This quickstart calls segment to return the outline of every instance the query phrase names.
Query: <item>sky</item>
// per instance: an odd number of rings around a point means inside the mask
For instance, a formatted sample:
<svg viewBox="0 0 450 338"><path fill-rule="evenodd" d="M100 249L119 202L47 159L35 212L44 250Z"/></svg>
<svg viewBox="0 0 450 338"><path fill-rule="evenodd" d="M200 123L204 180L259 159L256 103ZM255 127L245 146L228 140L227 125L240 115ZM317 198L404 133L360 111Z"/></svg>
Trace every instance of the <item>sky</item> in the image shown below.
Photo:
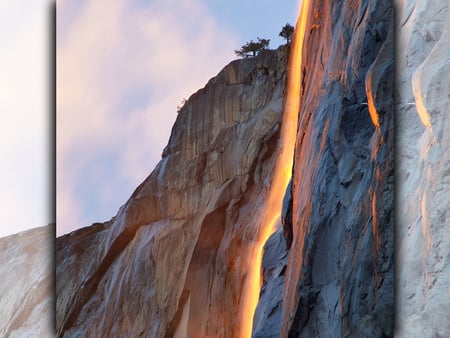
<svg viewBox="0 0 450 338"><path fill-rule="evenodd" d="M2 211L0 216L1 236L44 225L55 221L52 211L52 181L56 179L56 219L58 236L93 223L109 220L127 200L134 190L151 172L156 165L167 142L181 102L202 87L235 57L234 51L248 41L258 37L271 39L271 47L275 48L284 41L277 35L286 21L294 25L298 11L297 0L276 1L138 0L95 1L91 0L57 0L56 75L56 178L51 177L53 151L50 104L51 97L49 55L51 48L49 34L51 0L0 0L0 28L3 45L0 58L1 84L8 94L0 97L0 107L4 121L0 126L2 166L0 174Z"/></svg>
<svg viewBox="0 0 450 338"><path fill-rule="evenodd" d="M20 232L30 228L38 227L54 222L50 194L52 187L50 174L51 168L51 133L49 82L50 22L51 11L50 0L0 0L0 86L1 90L0 99L1 122L0 127L0 237Z"/></svg>

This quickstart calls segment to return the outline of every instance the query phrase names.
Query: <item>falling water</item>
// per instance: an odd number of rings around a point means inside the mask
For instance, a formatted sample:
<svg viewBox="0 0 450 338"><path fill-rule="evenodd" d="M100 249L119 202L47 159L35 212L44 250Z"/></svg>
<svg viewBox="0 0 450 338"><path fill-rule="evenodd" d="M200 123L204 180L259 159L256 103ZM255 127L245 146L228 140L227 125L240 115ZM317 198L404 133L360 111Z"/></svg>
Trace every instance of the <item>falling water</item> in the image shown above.
<svg viewBox="0 0 450 338"><path fill-rule="evenodd" d="M253 322L253 318L258 301L262 283L261 269L263 250L264 245L270 236L275 230L276 223L280 220L282 200L292 174L293 158L297 130L299 106L300 102L300 87L302 80L301 63L302 65L302 50L309 5L309 0L303 0L301 6L300 14L295 29L290 51L287 82L287 90L285 100L278 147L276 152L278 155L269 193L261 219L259 223L263 225L258 240L258 244L254 250L251 259L252 264L248 282L248 291L244 314L242 319L241 332L240 337L244 338L251 337Z"/></svg>

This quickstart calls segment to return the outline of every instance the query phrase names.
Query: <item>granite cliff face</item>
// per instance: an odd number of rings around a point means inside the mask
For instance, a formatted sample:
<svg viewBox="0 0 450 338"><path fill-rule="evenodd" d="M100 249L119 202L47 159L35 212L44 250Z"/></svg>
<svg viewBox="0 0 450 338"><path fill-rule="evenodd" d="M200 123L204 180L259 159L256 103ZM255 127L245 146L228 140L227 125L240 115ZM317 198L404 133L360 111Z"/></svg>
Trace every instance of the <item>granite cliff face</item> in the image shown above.
<svg viewBox="0 0 450 338"><path fill-rule="evenodd" d="M0 337L54 337L54 326L53 315L54 305L53 288L54 284L53 275L53 260L49 259L54 247L54 225L38 228L5 237L0 238L0 273L1 277L0 290Z"/></svg>
<svg viewBox="0 0 450 338"><path fill-rule="evenodd" d="M111 221L93 225L57 239L56 254L57 336L231 337L254 337L391 336L393 331L393 80L392 9L389 1L374 0L337 2L322 0L304 4L296 32L301 47L298 62L287 62L299 46L263 52L255 58L233 61L203 88L191 97L181 109L161 161ZM276 185L280 199L272 198L281 155L287 146L285 125L294 126L290 141L295 147L292 164L283 170L292 176L290 187ZM260 288L261 250L267 235L275 229L275 233L266 244ZM266 219L272 217L279 224L281 208L283 224L268 229ZM282 119L293 106L296 114L286 123ZM287 76L298 85L285 87ZM253 321L254 310L260 290L260 301ZM288 98L294 98L301 106L291 105ZM268 209L279 211L267 216Z"/></svg>
<svg viewBox="0 0 450 338"><path fill-rule="evenodd" d="M395 1L396 89L392 88L392 9L388 1L322 1L306 2L302 17L304 26L299 116L292 178L284 197L274 234L266 241L262 261L262 283L254 320L249 294L256 292L250 276L259 283L258 255L266 229L260 214L269 209L271 189L280 148L282 112L286 105L286 76L296 76L286 64L289 52L286 48L262 53L259 57L232 62L187 102L180 112L161 162L111 221L93 225L57 239L56 257L57 336L218 337L385 337L393 336L393 238L392 95L396 93L396 337L450 337L450 254L448 211L450 162L448 133L450 36L448 4L444 1ZM53 226L47 226L0 239L0 314L1 337L53 337Z"/></svg>
<svg viewBox="0 0 450 338"><path fill-rule="evenodd" d="M396 290L396 337L450 337L450 222L449 218L450 184L450 99L450 13L448 1L412 1L395 1L397 17L396 26L396 81L397 85L396 96L396 142L397 146L396 169L396 258L397 265L396 272L397 285Z"/></svg>
<svg viewBox="0 0 450 338"><path fill-rule="evenodd" d="M302 61L303 73L298 129L294 160L292 184L288 189L283 210L284 232L287 242L287 251L274 239L269 242L263 261L273 262L272 252L279 256L278 266L272 263L265 267L268 276L256 314L254 337L385 337L393 335L393 254L394 250L393 195L393 93L393 19L391 1L322 1L312 2L303 9L307 20Z"/></svg>
<svg viewBox="0 0 450 338"><path fill-rule="evenodd" d="M278 50L263 52L256 58L233 61L205 86L191 97L180 111L162 159L150 176L142 183L110 222L93 225L57 239L56 255L57 330L58 336L76 336L97 337L101 336L166 337L178 336L203 337L237 337L250 335L252 314L246 305L250 291L249 278L254 264L251 259L260 243L260 234L263 230L258 217L266 202L276 155L286 79L287 49L283 47Z"/></svg>

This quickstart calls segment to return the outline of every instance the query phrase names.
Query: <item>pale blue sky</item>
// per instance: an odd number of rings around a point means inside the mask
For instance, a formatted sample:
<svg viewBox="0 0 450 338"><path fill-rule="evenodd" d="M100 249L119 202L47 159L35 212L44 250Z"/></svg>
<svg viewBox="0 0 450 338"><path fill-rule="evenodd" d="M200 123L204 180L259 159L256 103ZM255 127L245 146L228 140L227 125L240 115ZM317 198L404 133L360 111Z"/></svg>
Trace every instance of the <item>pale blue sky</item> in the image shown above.
<svg viewBox="0 0 450 338"><path fill-rule="evenodd" d="M235 58L234 51L247 41L258 37L271 39L271 47L275 48L284 41L277 36L281 28L287 21L294 25L298 10L298 2L291 0L283 2L265 0L259 1L154 0L124 1L65 0L58 3L57 40L57 222L59 235L93 223L110 219L126 201L134 190L153 170L169 137L171 128L176 118L176 107L186 98L202 87L228 63Z"/></svg>
<svg viewBox="0 0 450 338"><path fill-rule="evenodd" d="M269 38L271 41L270 47L275 48L285 42L278 34L282 26L288 22L292 25L295 25L298 14L299 1L287 0L283 1L271 0L250 1L224 0L203 0L204 4L211 10L220 25L234 34L235 34L241 45L251 39L255 40L258 36L262 38Z"/></svg>

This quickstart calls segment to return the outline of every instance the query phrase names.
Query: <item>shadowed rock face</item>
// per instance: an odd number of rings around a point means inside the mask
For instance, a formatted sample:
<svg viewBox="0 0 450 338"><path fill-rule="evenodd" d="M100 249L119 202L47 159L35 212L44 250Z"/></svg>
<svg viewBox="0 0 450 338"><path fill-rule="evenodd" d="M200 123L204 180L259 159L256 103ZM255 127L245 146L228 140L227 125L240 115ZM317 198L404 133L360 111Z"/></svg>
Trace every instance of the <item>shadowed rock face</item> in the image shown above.
<svg viewBox="0 0 450 338"><path fill-rule="evenodd" d="M303 54L303 79L291 192L288 187L283 213L284 232L288 243L287 268L279 271L267 270L269 276L262 290L260 303L255 315L254 337L278 337L273 328L273 318L279 318L282 311L281 337L381 337L393 335L393 154L393 38L392 6L390 1L323 1L310 2ZM266 251L264 260L274 259L268 256L274 251ZM285 264L285 257L281 255L279 265Z"/></svg>
<svg viewBox="0 0 450 338"><path fill-rule="evenodd" d="M53 312L54 308L53 285L53 260L51 256L54 251L54 226L48 226L34 229L6 237L0 238L0 274L1 278L0 287L0 337L54 337L54 329Z"/></svg>
<svg viewBox="0 0 450 338"><path fill-rule="evenodd" d="M252 337L259 338L280 337L280 333L282 320L282 313L281 309L282 303L283 290L285 282L287 259L288 252L286 248L286 242L280 229L271 236L265 245L264 250L264 254L262 263L263 275L263 283L260 294L260 298L255 313L253 326Z"/></svg>
<svg viewBox="0 0 450 338"><path fill-rule="evenodd" d="M305 42L308 47L304 57L305 84L303 89L293 177L292 210L293 241L289 253L283 301L282 336L303 337L375 337L392 336L393 332L393 143L393 73L392 6L390 1L314 1L310 8L310 30L307 34Z"/></svg>
<svg viewBox="0 0 450 338"><path fill-rule="evenodd" d="M105 336L162 337L171 335L197 337L238 337L246 320L241 304L245 302L246 290L246 279L252 263L249 258L257 243L261 227L257 216L265 203L270 184L283 102L287 59L286 48L282 46L279 50L263 52L256 58L233 61L203 88L193 95L181 109L162 159L150 176L142 183L110 222L96 224L57 239L56 255L57 299L57 331L59 336L77 336L96 337Z"/></svg>

